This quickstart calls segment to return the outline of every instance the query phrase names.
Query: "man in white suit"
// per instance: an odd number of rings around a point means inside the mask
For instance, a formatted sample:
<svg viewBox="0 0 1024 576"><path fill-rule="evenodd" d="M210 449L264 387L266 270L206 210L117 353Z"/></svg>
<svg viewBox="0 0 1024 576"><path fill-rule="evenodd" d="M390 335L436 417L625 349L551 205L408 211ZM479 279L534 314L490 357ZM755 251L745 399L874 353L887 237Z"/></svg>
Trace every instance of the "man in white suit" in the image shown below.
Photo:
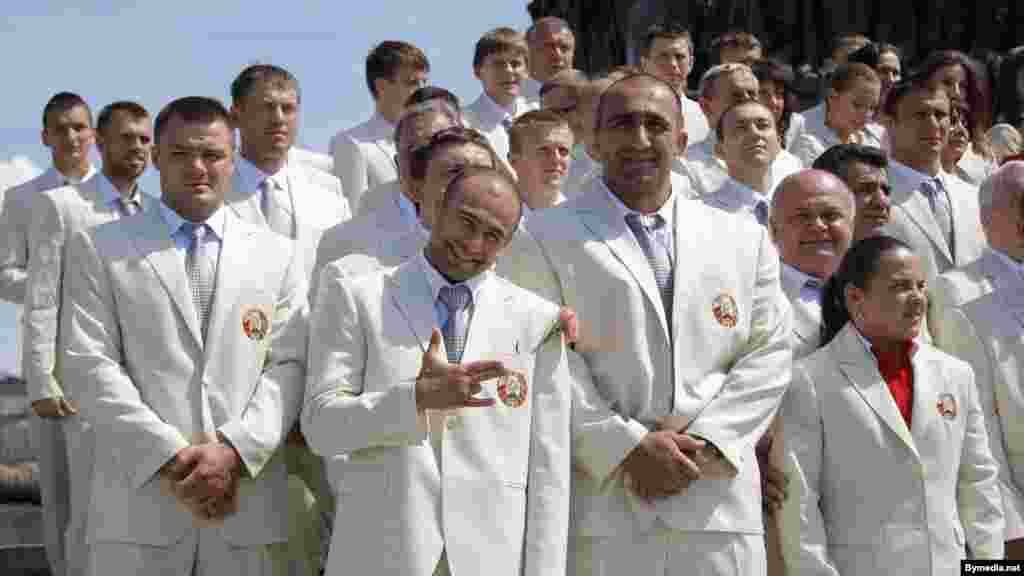
<svg viewBox="0 0 1024 576"><path fill-rule="evenodd" d="M789 307L779 287L778 257L765 228L681 197L671 184L670 166L678 151L680 112L675 90L659 79L645 74L627 77L606 90L599 105L596 147L607 171L578 197L534 216L528 225L541 245L566 306L575 310L580 320L576 349L586 364L578 369L574 412L574 530L571 557L574 574L684 575L699 565L709 574L765 574L765 562L758 474L754 446L766 430L789 380L791 319Z"/></svg>
<svg viewBox="0 0 1024 576"><path fill-rule="evenodd" d="M327 574L481 575L565 574L569 518L571 381L567 349L559 332L559 308L491 273L498 252L508 245L519 222L521 203L513 181L494 168L470 168L451 181L424 251L395 268L346 280L338 262L328 265L321 278L310 342L308 389L302 415L303 427L314 449L326 457L348 454L339 500L339 514Z"/></svg>
<svg viewBox="0 0 1024 576"><path fill-rule="evenodd" d="M772 238L779 251L782 267L780 278L782 289L792 309L793 319L791 346L795 360L809 355L819 347L822 324L821 305L823 287L838 265L852 242L855 207L852 194L843 181L830 173L816 170L805 170L789 176L782 181L772 198L769 225ZM795 529L783 534L781 515L788 514L790 518L799 518L799 495L790 493L790 478L795 472L786 460L781 434L782 420L777 414L771 428L758 444L757 451L762 477L762 496L767 500L765 526L769 576L786 574L782 554L782 546L798 547L800 534Z"/></svg>
<svg viewBox="0 0 1024 576"><path fill-rule="evenodd" d="M980 196L981 216L990 246L978 261L940 275L933 285L932 324L936 345L971 364L986 425L990 448L1000 467L999 479L1006 524L1006 554L1008 559L1024 560L1024 411L1024 374L1021 370L1024 347L1024 271L1021 264L1024 259L1024 162L1007 163L983 183Z"/></svg>
<svg viewBox="0 0 1024 576"><path fill-rule="evenodd" d="M152 210L78 234L71 242L61 330L69 342L61 359L62 370L81 377L76 393L97 437L90 522L90 574L244 575L273 573L270 548L286 546L288 515L287 472L279 449L299 412L303 391L307 325L306 290L300 256L291 242L263 228L243 222L222 204L234 171L234 146L230 115L217 100L189 96L170 103L156 118L154 164L160 169L161 203Z"/></svg>
<svg viewBox="0 0 1024 576"><path fill-rule="evenodd" d="M232 185L225 198L226 207L236 216L251 224L263 226L294 241L308 284L318 243L325 230L352 217L347 201L332 190L337 188L337 177L288 160L296 138L301 101L298 80L285 69L271 65L253 65L241 71L231 85L232 99L231 113L240 136L240 154L236 162ZM306 521L298 521L292 526L303 534L318 534L327 530L334 507L322 464L303 444L297 429L289 438L287 449L289 473L300 477L315 498L320 518L315 514ZM307 566L294 571L317 574L327 542L327 536L311 538L293 532L293 553L305 548L307 555L294 557L295 563L304 562ZM294 501L293 510L300 510L299 501ZM296 490L296 495L304 494L304 490Z"/></svg>
<svg viewBox="0 0 1024 576"><path fill-rule="evenodd" d="M527 73L528 48L522 34L510 28L497 28L486 33L478 41L475 48L473 62L473 74L480 81L483 91L479 98L466 107L464 116L466 125L479 131L487 137L498 156L506 166L509 149L508 130L515 119L524 113L539 107L539 102L528 100L523 94L523 86Z"/></svg>
<svg viewBox="0 0 1024 576"><path fill-rule="evenodd" d="M885 113L891 120L889 131L890 146L889 181L892 207L891 222L884 229L886 233L907 242L921 258L928 281L953 268L966 265L980 257L986 246L980 219L976 188L942 171L941 154L949 133L950 98L942 88L933 88L922 82L911 81L893 86L885 103Z"/></svg>
<svg viewBox="0 0 1024 576"><path fill-rule="evenodd" d="M96 173L88 157L94 138L92 115L87 103L77 94L62 92L53 96L44 107L42 141L51 151L53 166L36 178L7 190L0 208L0 298L19 305L25 301L31 245L29 236L33 204L41 192L71 184L76 185L91 179ZM39 449L40 490L43 507L43 534L48 562L55 575L62 576L66 573L65 549L65 532L68 522L70 508L67 461L63 420L75 414L76 408L62 397L52 402L38 402L32 410L41 419L35 422L34 431ZM24 357L26 339L22 333L23 321L16 329L22 342L21 351ZM42 398L30 394L31 402Z"/></svg>
<svg viewBox="0 0 1024 576"><path fill-rule="evenodd" d="M768 108L756 101L744 101L730 108L723 114L716 130L718 145L728 169L729 177L719 188L703 195L702 199L709 205L733 213L738 213L752 218L761 224L767 226L770 206L774 189L781 179L793 172L778 170L778 157L782 153L778 139L774 117Z"/></svg>
<svg viewBox="0 0 1024 576"><path fill-rule="evenodd" d="M647 30L640 53L640 64L644 71L654 75L669 83L678 93L689 137L687 146L694 146L703 142L709 137L711 130L706 116L698 103L687 96L688 81L693 65L693 41L689 30L674 24L654 24Z"/></svg>
<svg viewBox="0 0 1024 576"><path fill-rule="evenodd" d="M426 55L418 48L402 41L385 41L376 46L368 55L366 61L366 83L375 104L375 112L368 120L354 127L340 132L333 137L330 144L334 166L333 172L340 180L353 212L358 211L362 196L368 189L397 178L397 167L395 163L395 146L393 140L395 128L404 108L406 100L413 91L426 84L430 67Z"/></svg>
<svg viewBox="0 0 1024 576"><path fill-rule="evenodd" d="M58 414L68 407L72 413L61 419L65 441L39 447L47 451L67 449L53 457L66 459L66 466L57 465L58 477L50 477L56 470L41 466L44 486L55 483L59 491L65 491L69 502L68 523L64 534L66 575L85 574L88 563L86 540L87 514L90 500L93 465L93 434L87 420L75 410L78 383L75 376L63 372L57 361L58 352L68 343L58 329L64 272L67 268L66 247L74 235L98 225L131 215L145 208L148 201L137 184L149 161L152 138L152 121L147 111L135 102L119 101L105 107L98 116L96 139L103 161L100 174L77 186L66 186L43 192L35 198L30 229L30 254L25 305L26 342L23 363L23 374L34 409L40 415Z"/></svg>
<svg viewBox="0 0 1024 576"><path fill-rule="evenodd" d="M747 64L730 63L716 66L710 69L702 76L699 88L700 95L699 102L710 127L708 137L702 142L689 148L685 154L686 163L695 189L700 197L715 192L726 182L729 176L729 169L720 140L719 124L725 112L739 103L758 100L759 82ZM802 169L802 165L796 157L784 150L780 150L774 158L771 168L772 188L786 176Z"/></svg>
<svg viewBox="0 0 1024 576"><path fill-rule="evenodd" d="M575 37L567 22L560 18L550 16L537 19L526 32L525 39L529 47L528 60L529 77L525 79L523 86L523 96L532 102L539 105L541 98L541 87L560 72L573 69L575 50Z"/></svg>

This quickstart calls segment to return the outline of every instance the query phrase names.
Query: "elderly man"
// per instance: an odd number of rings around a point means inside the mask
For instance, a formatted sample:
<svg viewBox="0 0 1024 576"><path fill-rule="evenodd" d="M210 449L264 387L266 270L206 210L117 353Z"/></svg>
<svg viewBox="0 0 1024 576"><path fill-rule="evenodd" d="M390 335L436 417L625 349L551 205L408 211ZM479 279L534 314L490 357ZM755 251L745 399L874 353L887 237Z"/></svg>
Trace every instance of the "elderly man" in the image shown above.
<svg viewBox="0 0 1024 576"><path fill-rule="evenodd" d="M574 405L574 495L575 533L570 541L575 574L673 575L687 573L699 565L710 574L765 574L760 495L749 488L759 483L753 447L766 429L789 380L791 313L778 284L778 258L764 227L687 200L671 179L671 165L679 150L680 107L675 89L657 77L637 73L618 81L605 91L597 108L595 148L606 168L578 197L534 216L527 225L543 247L548 268L554 271L564 303L577 311L581 320L576 349L582 356Z"/></svg>
<svg viewBox="0 0 1024 576"><path fill-rule="evenodd" d="M980 197L981 217L988 240L988 247L980 259L966 266L947 272L936 279L932 292L933 333L937 346L971 363L984 414L991 452L1000 465L999 479L1006 524L1006 558L1024 561L1024 372L1024 348L1021 335L1024 330L1024 179L1024 161L1007 163L982 184Z"/></svg>
<svg viewBox="0 0 1024 576"><path fill-rule="evenodd" d="M691 147L686 151L686 163L696 192L701 196L715 192L726 182L729 176L729 169L720 138L720 123L725 112L739 103L758 100L759 83L748 65L737 63L730 63L713 67L705 73L701 80L699 90L700 94L699 101L711 130L709 137L699 144ZM772 187L786 176L801 169L802 165L796 157L784 150L779 150L773 156L771 170Z"/></svg>
<svg viewBox="0 0 1024 576"><path fill-rule="evenodd" d="M888 159L882 151L873 147L856 144L842 144L830 147L812 163L814 169L827 171L841 178L853 194L855 203L854 240L859 240L877 233L890 222L890 197L891 191L887 175Z"/></svg>

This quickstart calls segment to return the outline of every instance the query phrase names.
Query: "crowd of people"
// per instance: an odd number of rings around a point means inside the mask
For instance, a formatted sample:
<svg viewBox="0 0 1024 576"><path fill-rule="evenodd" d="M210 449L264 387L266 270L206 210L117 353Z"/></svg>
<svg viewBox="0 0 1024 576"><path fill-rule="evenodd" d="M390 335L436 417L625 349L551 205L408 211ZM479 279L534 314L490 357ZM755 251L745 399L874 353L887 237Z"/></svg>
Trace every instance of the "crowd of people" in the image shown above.
<svg viewBox="0 0 1024 576"><path fill-rule="evenodd" d="M106 104L95 117L83 96L60 91L42 109L43 138L54 163L42 176L6 191L0 211L0 298L25 305L23 373L37 422L47 558L55 575L166 574L638 575L959 574L963 559L1024 559L1024 166L1017 115L994 125L990 95L1024 78L1020 73L987 74L959 51L936 52L905 71L899 48L855 36L839 38L821 103L799 111L790 68L763 56L752 34L730 32L714 42L717 64L702 74L693 100L687 91L694 47L686 29L655 24L642 41L640 62L591 77L573 68L575 34L564 21L548 16L524 32L500 27L479 37L472 62L482 93L469 105L429 81L430 63L422 50L401 40L380 42L366 57L366 85L376 109L370 119L333 137L329 172L294 147L302 101L299 80L283 67L260 63L241 70L230 86L231 103L197 95L175 99L154 115L131 100ZM142 192L138 180L152 161L161 189ZM94 142L103 163L89 163Z"/></svg>

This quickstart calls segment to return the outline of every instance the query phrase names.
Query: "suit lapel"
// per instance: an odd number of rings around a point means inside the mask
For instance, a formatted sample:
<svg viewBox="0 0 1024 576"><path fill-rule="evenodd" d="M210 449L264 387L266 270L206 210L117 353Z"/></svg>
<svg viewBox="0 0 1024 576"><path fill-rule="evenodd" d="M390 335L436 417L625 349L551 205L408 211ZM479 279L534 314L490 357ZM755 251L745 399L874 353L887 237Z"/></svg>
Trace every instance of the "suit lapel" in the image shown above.
<svg viewBox="0 0 1024 576"><path fill-rule="evenodd" d="M254 230L243 226L228 213L225 219L225 230L217 265L211 314L207 328L207 335L230 334L231 326L224 327L225 322L232 320L233 304L239 300L243 288L250 277L249 270L253 265L250 261L248 249L250 245L249 238L254 234ZM209 353L215 350L215 344L211 343L204 349ZM272 315L274 311L268 311Z"/></svg>
<svg viewBox="0 0 1024 576"><path fill-rule="evenodd" d="M950 262L954 262L947 243L936 222L927 198L917 189L904 189L903 193L907 195L904 202L898 204L899 208L907 215L908 219L921 229L926 236ZM894 190L897 184L907 185L903 183L893 182Z"/></svg>
<svg viewBox="0 0 1024 576"><path fill-rule="evenodd" d="M246 222L259 226L268 226L260 208L260 200L257 194L252 191L241 189L243 179L240 176L237 167L233 176L233 183L232 188L225 194L225 203L237 217Z"/></svg>
<svg viewBox="0 0 1024 576"><path fill-rule="evenodd" d="M392 274L385 280L391 284L391 300L405 319L410 329L420 343L422 351L426 352L432 330L436 325L434 314L434 304L429 284L418 261L413 258L405 262Z"/></svg>
<svg viewBox="0 0 1024 576"><path fill-rule="evenodd" d="M792 301L792 306L794 313L794 331L800 340L806 343L811 344L816 343L820 335L820 318L816 318L810 308L798 298Z"/></svg>
<svg viewBox="0 0 1024 576"><path fill-rule="evenodd" d="M924 350L918 350L912 359L913 373L912 434L914 438L925 440L929 426L937 422L939 394L944 390L940 383L945 382L941 364L934 359Z"/></svg>
<svg viewBox="0 0 1024 576"><path fill-rule="evenodd" d="M634 278L652 306L668 339L669 331L663 309L662 301L651 267L633 234L623 219L614 212L612 204L598 179L594 179L586 198L582 199L578 208L582 222L596 238L605 244L616 258L624 265ZM675 285L676 295L681 287L678 283ZM674 303L684 298L673 297ZM675 275L679 274L677 265Z"/></svg>
<svg viewBox="0 0 1024 576"><path fill-rule="evenodd" d="M876 363L873 357L860 341L852 325L848 324L837 338L843 338L839 343L841 353L838 362L840 371L853 383L853 388L864 401L896 436L900 438L914 455L919 457L913 438L886 384L878 371Z"/></svg>
<svg viewBox="0 0 1024 576"><path fill-rule="evenodd" d="M473 307L473 315L468 329L463 357L467 359L473 359L490 358L493 354L495 346L502 346L502 335L496 332L495 328L507 325L506 317L507 311L507 302L511 299L511 295L501 290L499 285L492 273L492 277L487 280L487 284L479 293L479 297Z"/></svg>
<svg viewBox="0 0 1024 576"><path fill-rule="evenodd" d="M171 232L161 218L157 209L153 208L146 213L149 222L140 227L139 233L133 236L133 242L138 251L151 265L177 309L198 347L202 349L202 338L197 313L192 303L192 295L185 269L183 255L178 252L171 237Z"/></svg>

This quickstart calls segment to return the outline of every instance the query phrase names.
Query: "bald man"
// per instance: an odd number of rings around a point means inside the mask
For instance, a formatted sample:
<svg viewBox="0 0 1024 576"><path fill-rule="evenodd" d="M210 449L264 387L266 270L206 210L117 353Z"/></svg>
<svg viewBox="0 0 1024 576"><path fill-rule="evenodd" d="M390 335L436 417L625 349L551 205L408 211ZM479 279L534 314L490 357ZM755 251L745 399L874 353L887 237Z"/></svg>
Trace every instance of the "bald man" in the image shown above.
<svg viewBox="0 0 1024 576"><path fill-rule="evenodd" d="M584 364L573 371L577 385L574 401L574 526L571 574L631 574L642 576L688 574L698 565L709 575L765 575L760 495L750 489L759 483L753 446L765 431L788 382L791 360L789 307L779 287L778 257L764 227L688 200L671 178L671 166L685 140L679 136L682 115L674 88L652 75L634 74L617 81L602 94L597 108L593 147L604 165L604 172L568 202L533 215L527 225L541 244L548 267L556 275L563 304L577 311L581 322L576 348Z"/></svg>
<svg viewBox="0 0 1024 576"><path fill-rule="evenodd" d="M833 174L818 170L805 170L785 177L772 197L769 228L782 262L781 282L783 290L793 310L793 329L791 339L794 360L807 356L819 348L821 323L821 298L824 284L837 268L852 242L855 210L853 196L845 183ZM767 503L776 507L768 508L766 518L766 543L770 575L783 575L782 545L796 551L799 546L799 494L789 494L780 502L777 490L780 485L786 494L798 487L787 480L794 475L793 462L786 462L785 451L780 440L782 421L777 416L772 427L758 446L758 457L761 464L762 486Z"/></svg>
<svg viewBox="0 0 1024 576"><path fill-rule="evenodd" d="M979 260L939 276L933 285L931 314L935 343L941 348L969 362L973 369L985 418L991 451L1000 465L999 480L1006 524L1006 558L1024 561L1024 374L1021 369L1024 364L1024 217L1024 162L1014 161L1004 165L982 184L980 194L981 218L988 241L988 247Z"/></svg>
<svg viewBox="0 0 1024 576"><path fill-rule="evenodd" d="M559 325L559 308L493 274L494 259L512 242L521 214L521 203L514 182L492 167L469 167L449 182L425 248L398 267L348 280L337 261L327 267L321 277L310 343L306 401L301 420L310 445L327 459L348 455L327 574L480 575L565 574L568 537L570 466L570 380L567 348L555 327Z"/></svg>

